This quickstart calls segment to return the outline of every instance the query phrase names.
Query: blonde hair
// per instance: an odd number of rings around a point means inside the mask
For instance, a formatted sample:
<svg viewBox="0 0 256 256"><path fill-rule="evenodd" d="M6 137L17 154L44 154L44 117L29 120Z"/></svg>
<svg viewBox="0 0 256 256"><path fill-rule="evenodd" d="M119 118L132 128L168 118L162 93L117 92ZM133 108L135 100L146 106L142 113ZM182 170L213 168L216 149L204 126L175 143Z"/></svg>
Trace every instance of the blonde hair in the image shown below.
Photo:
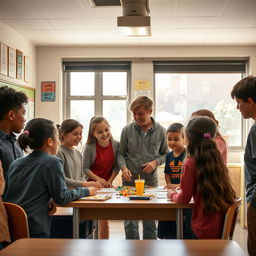
<svg viewBox="0 0 256 256"><path fill-rule="evenodd" d="M90 144L98 142L97 141L97 140L93 134L94 134L96 125L102 122L103 121L105 121L109 128L110 126L108 122L104 117L100 116L95 116L90 120L89 127L89 128L87 140L86 144ZM112 135L111 138L112 140Z"/></svg>
<svg viewBox="0 0 256 256"><path fill-rule="evenodd" d="M149 98L146 96L138 96L137 98L133 100L130 106L130 111L134 111L137 108L142 106L147 110L152 110L153 106L153 101Z"/></svg>

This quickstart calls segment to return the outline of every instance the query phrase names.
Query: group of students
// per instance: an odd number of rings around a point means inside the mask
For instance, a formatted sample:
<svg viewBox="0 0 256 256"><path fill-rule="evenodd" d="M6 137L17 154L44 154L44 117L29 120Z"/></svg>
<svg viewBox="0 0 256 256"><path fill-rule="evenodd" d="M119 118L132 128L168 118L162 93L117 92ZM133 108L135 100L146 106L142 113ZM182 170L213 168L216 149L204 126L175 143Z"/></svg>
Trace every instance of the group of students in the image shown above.
<svg viewBox="0 0 256 256"><path fill-rule="evenodd" d="M180 124L172 124L167 131L152 118L153 101L145 96L138 97L130 104L130 109L133 114L134 121L123 128L119 143L112 138L109 125L106 119L102 117L93 117L90 122L88 137L83 155L74 148L81 142L83 126L77 121L70 119L63 121L58 131L52 121L41 118L36 118L29 121L18 138L18 144L25 152L29 147L32 152L25 158L15 143L13 132L18 133L23 129L25 111L24 106L27 101L26 96L7 87L0 87L0 94L1 109L0 114L0 151L6 185L3 200L21 205L27 212L31 237L48 237L50 230L50 215L54 212L54 204L62 205L81 197L96 194L96 189L100 187L110 187L120 168L122 172L123 185L134 185L134 180L139 176L145 180L145 184L151 186L158 186L157 167L165 162L165 176L168 192L167 196L173 201L186 204L193 198L195 202L191 218L191 210L185 211L185 224L190 238L209 239L220 238L226 209L236 200L236 195L231 185L227 167L227 148L224 140L218 130L218 124L212 112L205 110L195 112L185 128ZM255 191L256 175L256 127L254 123L249 134L245 153L248 211L248 248L250 255L255 255L256 197ZM256 77L249 76L236 84L233 89L231 95L238 103L237 107L245 118L252 118L256 121ZM161 229L166 224L159 222L158 235L155 221L143 221L143 239L169 238L168 231ZM139 239L138 221L132 220L126 220L124 224L126 239ZM108 238L108 221L101 221L100 227L103 231L104 238ZM0 237L0 241L9 241L7 232L5 237ZM59 139L62 144L58 149Z"/></svg>

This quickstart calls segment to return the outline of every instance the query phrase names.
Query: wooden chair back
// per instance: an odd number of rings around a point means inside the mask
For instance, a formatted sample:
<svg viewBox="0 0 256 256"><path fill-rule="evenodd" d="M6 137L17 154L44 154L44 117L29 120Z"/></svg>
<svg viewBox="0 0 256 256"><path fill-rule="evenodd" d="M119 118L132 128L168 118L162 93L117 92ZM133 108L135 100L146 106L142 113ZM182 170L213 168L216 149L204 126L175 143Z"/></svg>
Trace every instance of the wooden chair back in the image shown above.
<svg viewBox="0 0 256 256"><path fill-rule="evenodd" d="M232 240L235 228L237 217L239 210L241 202L241 198L240 198L236 200L236 202L231 205L228 209L225 215L224 223L223 228L222 235L221 239L230 240Z"/></svg>
<svg viewBox="0 0 256 256"><path fill-rule="evenodd" d="M11 238L11 242L23 238L29 238L29 229L28 224L27 215L23 208L16 204L7 202L3 202L8 218L9 229Z"/></svg>

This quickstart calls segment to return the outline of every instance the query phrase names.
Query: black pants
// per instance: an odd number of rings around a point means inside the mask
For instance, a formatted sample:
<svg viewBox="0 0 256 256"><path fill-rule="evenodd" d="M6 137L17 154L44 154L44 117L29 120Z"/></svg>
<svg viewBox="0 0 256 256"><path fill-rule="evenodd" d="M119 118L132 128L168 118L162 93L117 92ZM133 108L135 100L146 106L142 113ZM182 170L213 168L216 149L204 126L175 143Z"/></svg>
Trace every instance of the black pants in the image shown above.
<svg viewBox="0 0 256 256"><path fill-rule="evenodd" d="M176 233L176 221L159 221L158 226L158 235L157 233L158 238L163 239L175 239L177 238ZM184 218L183 225L183 238L186 239L195 239L195 237L191 228L192 209L183 209L183 214Z"/></svg>
<svg viewBox="0 0 256 256"><path fill-rule="evenodd" d="M52 216L51 233L50 237L53 238L73 238L73 217L71 216ZM79 227L79 238L90 238L94 229L94 221L89 220L91 221L84 221L80 222Z"/></svg>

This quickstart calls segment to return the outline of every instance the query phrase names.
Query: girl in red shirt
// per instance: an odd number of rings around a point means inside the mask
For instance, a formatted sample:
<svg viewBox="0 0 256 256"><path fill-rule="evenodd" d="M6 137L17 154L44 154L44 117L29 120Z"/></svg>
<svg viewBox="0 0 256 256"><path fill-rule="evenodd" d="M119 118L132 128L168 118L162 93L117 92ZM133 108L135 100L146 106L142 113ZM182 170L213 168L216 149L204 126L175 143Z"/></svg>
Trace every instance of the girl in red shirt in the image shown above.
<svg viewBox="0 0 256 256"><path fill-rule="evenodd" d="M88 133L88 137L85 148L83 156L83 168L85 173L89 178L89 180L97 181L102 187L112 187L112 183L115 178L120 170L117 160L116 153L119 147L119 142L113 140L110 130L110 127L107 121L104 117L98 116L91 119ZM107 220L99 220L99 238L104 239L109 239L109 224Z"/></svg>
<svg viewBox="0 0 256 256"><path fill-rule="evenodd" d="M227 167L226 166L214 140L217 132L217 127L214 121L207 117L199 116L190 120L185 131L185 139L187 146L187 158L183 166L183 172L180 186L181 190L179 193L170 189L168 192L168 197L173 201L185 204L189 203L193 196L194 201L194 205L191 224L192 224L192 229L196 237L200 239L217 239L221 237L223 226L225 213L229 206L235 201L236 196L232 187Z"/></svg>

